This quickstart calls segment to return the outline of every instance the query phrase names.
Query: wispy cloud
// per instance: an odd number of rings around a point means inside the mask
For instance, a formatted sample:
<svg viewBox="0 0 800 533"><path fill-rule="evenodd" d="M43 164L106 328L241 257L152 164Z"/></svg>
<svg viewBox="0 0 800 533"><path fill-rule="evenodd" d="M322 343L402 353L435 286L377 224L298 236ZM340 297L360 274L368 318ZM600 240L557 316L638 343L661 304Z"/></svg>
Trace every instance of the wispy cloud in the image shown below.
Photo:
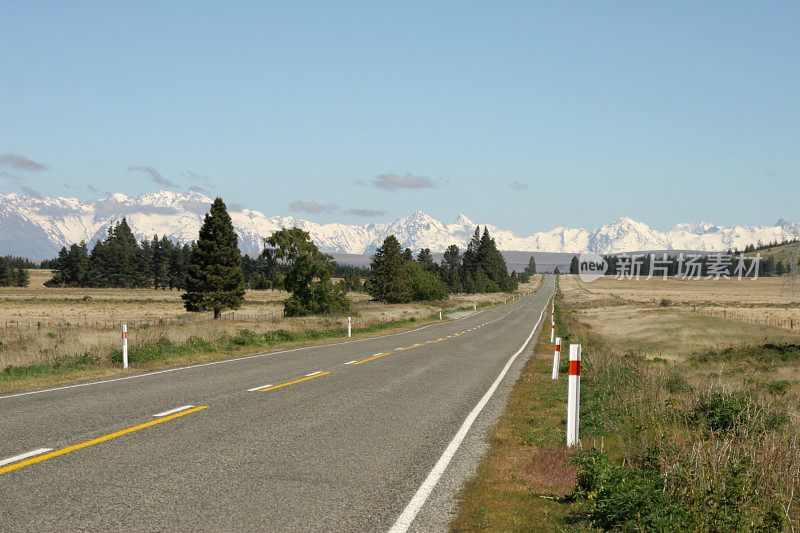
<svg viewBox="0 0 800 533"><path fill-rule="evenodd" d="M8 183L12 183L16 185L20 185L22 183L22 179L17 175L10 172L4 170L0 170L0 179Z"/></svg>
<svg viewBox="0 0 800 533"><path fill-rule="evenodd" d="M350 209L344 212L349 215L353 215L362 217L373 218L379 216L385 215L386 211L382 210L360 209Z"/></svg>
<svg viewBox="0 0 800 533"><path fill-rule="evenodd" d="M529 184L521 182L515 181L514 181L509 184L510 188L514 190L525 190L530 188Z"/></svg>
<svg viewBox="0 0 800 533"><path fill-rule="evenodd" d="M310 213L321 213L337 211L340 208L335 204L330 203L328 204L321 204L313 199L308 201L296 201L291 203L289 207L294 211Z"/></svg>
<svg viewBox="0 0 800 533"><path fill-rule="evenodd" d="M28 196L37 199L43 199L44 197L42 194L35 190L27 186L23 186L22 189L23 193Z"/></svg>
<svg viewBox="0 0 800 533"><path fill-rule="evenodd" d="M185 173L188 178L194 183L200 184L205 187L213 187L214 185L212 181L209 177L196 173L192 171L186 171Z"/></svg>
<svg viewBox="0 0 800 533"><path fill-rule="evenodd" d="M197 185L193 185L189 187L189 191L192 192L198 192L202 194L207 196L211 194L209 190L201 186Z"/></svg>
<svg viewBox="0 0 800 533"><path fill-rule="evenodd" d="M47 170L47 166L41 163L37 162L18 154L9 153L0 157L0 164L2 164L18 170L35 171Z"/></svg>
<svg viewBox="0 0 800 533"><path fill-rule="evenodd" d="M159 185L164 187L173 188L177 187L177 184L165 178L154 168L149 166L144 166L132 165L128 167L128 171L133 171L142 172L148 174L153 182Z"/></svg>
<svg viewBox="0 0 800 533"><path fill-rule="evenodd" d="M427 177L407 173L402 176L395 174L384 174L376 176L372 181L371 185L377 188L381 188L393 191L399 189L411 189L434 188L433 182Z"/></svg>

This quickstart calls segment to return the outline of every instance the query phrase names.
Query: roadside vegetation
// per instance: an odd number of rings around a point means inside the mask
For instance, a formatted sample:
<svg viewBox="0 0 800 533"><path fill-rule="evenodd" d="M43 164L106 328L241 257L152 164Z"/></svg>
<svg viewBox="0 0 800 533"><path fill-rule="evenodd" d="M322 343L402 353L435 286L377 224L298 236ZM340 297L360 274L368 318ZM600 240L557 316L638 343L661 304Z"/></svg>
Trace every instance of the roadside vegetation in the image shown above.
<svg viewBox="0 0 800 533"><path fill-rule="evenodd" d="M543 359L531 359L512 393L508 410L493 432L489 453L463 495L453 530L528 531L575 531L598 530L649 531L795 531L800 524L800 383L800 333L739 323L722 318L699 316L686 309L649 305L609 297L588 293L573 276L562 276L557 301L557 330L567 353L569 343L583 344L580 446L573 450L565 449L566 379L548 383L552 348L547 337L539 339L548 349L536 349Z"/></svg>

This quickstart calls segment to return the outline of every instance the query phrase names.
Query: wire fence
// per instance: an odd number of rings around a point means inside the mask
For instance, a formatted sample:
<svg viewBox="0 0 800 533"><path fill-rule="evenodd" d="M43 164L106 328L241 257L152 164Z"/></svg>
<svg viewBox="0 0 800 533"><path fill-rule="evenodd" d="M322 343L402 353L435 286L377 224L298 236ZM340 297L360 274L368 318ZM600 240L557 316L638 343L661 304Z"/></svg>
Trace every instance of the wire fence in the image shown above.
<svg viewBox="0 0 800 533"><path fill-rule="evenodd" d="M741 315L727 310L699 309L695 308L694 311L703 315L733 320L738 322L761 325L775 327L792 330L796 330L800 329L800 319L772 317L772 316L757 317L749 315Z"/></svg>
<svg viewBox="0 0 800 533"><path fill-rule="evenodd" d="M211 314L202 314L204 315L171 317L148 318L125 320L83 320L71 321L7 320L0 324L7 330L33 330L69 328L117 329L126 323L129 328L142 328L206 322L211 322L215 320ZM240 321L264 321L278 319L284 316L282 311L260 314L249 314L233 311L222 314L218 320Z"/></svg>

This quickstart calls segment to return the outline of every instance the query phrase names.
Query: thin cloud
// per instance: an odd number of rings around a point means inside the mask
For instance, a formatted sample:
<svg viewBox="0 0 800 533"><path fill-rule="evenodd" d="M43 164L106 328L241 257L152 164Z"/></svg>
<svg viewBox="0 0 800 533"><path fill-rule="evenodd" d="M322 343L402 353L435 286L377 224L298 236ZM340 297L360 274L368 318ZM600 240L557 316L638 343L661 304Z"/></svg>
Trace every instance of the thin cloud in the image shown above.
<svg viewBox="0 0 800 533"><path fill-rule="evenodd" d="M211 194L209 190L201 186L197 185L193 185L189 187L189 191L192 192L198 192L207 196Z"/></svg>
<svg viewBox="0 0 800 533"><path fill-rule="evenodd" d="M320 213L336 211L340 208L335 204L321 204L313 199L308 201L296 201L290 204L289 208L294 211L310 213Z"/></svg>
<svg viewBox="0 0 800 533"><path fill-rule="evenodd" d="M136 171L145 173L149 175L151 180L158 185L170 188L174 188L177 187L177 184L163 177L157 170L152 167L148 166L142 166L132 165L128 167L128 171Z"/></svg>
<svg viewBox="0 0 800 533"><path fill-rule="evenodd" d="M510 188L514 190L525 190L530 188L529 184L516 181L514 181L509 184Z"/></svg>
<svg viewBox="0 0 800 533"><path fill-rule="evenodd" d="M411 189L434 188L433 182L428 178L424 176L419 176L407 173L402 176L395 174L384 174L376 176L371 183L373 187L386 189L392 191L399 189Z"/></svg>
<svg viewBox="0 0 800 533"><path fill-rule="evenodd" d="M385 215L387 211L381 210L359 209L348 209L345 213L349 215L353 215L363 217L372 218Z"/></svg>
<svg viewBox="0 0 800 533"><path fill-rule="evenodd" d="M35 171L47 170L47 166L41 163L37 162L18 154L9 153L0 157L0 163L18 170Z"/></svg>
<svg viewBox="0 0 800 533"><path fill-rule="evenodd" d="M22 180L18 175L8 172L4 170L0 170L0 177L3 181L17 185L22 184Z"/></svg>
<svg viewBox="0 0 800 533"><path fill-rule="evenodd" d="M206 176L198 174L192 171L186 171L185 175L186 174L192 182L193 182L207 188L214 186L213 182Z"/></svg>
<svg viewBox="0 0 800 533"><path fill-rule="evenodd" d="M37 199L43 199L44 197L42 194L35 190L27 186L23 186L22 191L28 196Z"/></svg>

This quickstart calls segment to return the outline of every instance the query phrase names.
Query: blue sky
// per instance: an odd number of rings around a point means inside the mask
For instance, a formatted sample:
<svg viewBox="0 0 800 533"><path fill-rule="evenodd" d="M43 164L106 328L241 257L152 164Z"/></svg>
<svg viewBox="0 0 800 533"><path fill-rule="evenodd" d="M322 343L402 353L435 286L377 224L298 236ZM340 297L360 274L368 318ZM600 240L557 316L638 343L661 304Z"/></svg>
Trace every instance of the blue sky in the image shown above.
<svg viewBox="0 0 800 533"><path fill-rule="evenodd" d="M627 215L663 230L679 222L704 220L724 224L769 224L781 216L799 220L800 185L800 2L319 2L7 2L3 5L0 31L0 193L29 191L91 199L112 191L132 195L164 188L183 192L193 186L267 214L290 214L323 222L388 221L420 209L449 223L459 214L527 234L561 225L593 227Z"/></svg>

